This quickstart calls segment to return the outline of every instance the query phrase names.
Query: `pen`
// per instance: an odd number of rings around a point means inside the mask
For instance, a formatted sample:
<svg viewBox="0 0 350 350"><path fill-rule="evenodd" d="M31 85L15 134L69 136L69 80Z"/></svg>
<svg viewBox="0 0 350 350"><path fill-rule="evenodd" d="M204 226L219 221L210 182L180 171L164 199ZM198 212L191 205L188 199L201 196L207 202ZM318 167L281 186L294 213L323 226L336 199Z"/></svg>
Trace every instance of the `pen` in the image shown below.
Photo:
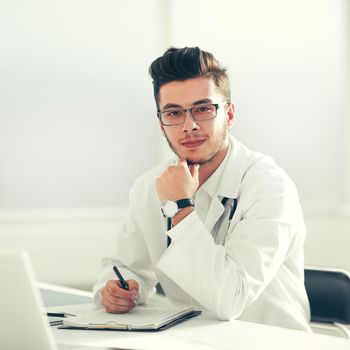
<svg viewBox="0 0 350 350"><path fill-rule="evenodd" d="M118 278L120 282L123 289L125 290L129 290L129 288L128 284L125 280L116 266L113 266L113 270Z"/></svg>
<svg viewBox="0 0 350 350"><path fill-rule="evenodd" d="M52 317L62 317L75 316L77 315L69 314L71 313L61 312L47 312L47 316Z"/></svg>

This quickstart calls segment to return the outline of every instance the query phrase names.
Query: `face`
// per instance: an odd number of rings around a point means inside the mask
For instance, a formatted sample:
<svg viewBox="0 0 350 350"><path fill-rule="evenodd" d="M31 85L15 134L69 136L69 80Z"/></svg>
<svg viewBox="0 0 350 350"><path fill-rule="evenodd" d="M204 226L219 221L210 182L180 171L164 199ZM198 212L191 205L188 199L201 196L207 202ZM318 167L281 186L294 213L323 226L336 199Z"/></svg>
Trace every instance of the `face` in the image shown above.
<svg viewBox="0 0 350 350"><path fill-rule="evenodd" d="M191 116L189 112L186 113L186 117L184 123L179 125L167 126L161 125L162 130L170 146L180 159L186 159L189 164L198 164L202 165L210 163L220 163L224 158L227 151L228 143L228 130L233 123L234 117L234 108L232 104L228 104L218 108L216 118L197 122ZM224 104L224 98L215 85L211 78L203 77L198 78L190 79L183 81L175 81L164 84L160 89L159 94L159 106L161 112L172 108L182 108L186 109L201 104L215 103Z"/></svg>

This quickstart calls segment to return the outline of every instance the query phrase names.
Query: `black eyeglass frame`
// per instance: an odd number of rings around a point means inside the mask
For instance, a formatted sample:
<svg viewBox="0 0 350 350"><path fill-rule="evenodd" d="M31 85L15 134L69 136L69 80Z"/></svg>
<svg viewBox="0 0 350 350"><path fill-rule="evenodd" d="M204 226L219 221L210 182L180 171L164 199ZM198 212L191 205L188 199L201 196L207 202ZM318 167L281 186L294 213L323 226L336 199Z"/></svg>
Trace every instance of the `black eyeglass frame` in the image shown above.
<svg viewBox="0 0 350 350"><path fill-rule="evenodd" d="M190 111L191 118L196 122L200 122L215 119L217 116L217 112L219 108L229 104L227 103L229 102L224 102L220 103L207 103L196 106L191 107L186 109L182 108L178 108L170 109L163 111L157 110L157 116L158 118L161 122L163 126L175 126L179 125L184 124L186 117L186 113ZM173 110L177 110L182 111L184 112L184 116L182 122L174 124L165 124L162 119L161 116L162 114ZM209 106L215 106L215 116L211 118L199 120L197 120L193 114L193 109L199 108L203 106Z"/></svg>

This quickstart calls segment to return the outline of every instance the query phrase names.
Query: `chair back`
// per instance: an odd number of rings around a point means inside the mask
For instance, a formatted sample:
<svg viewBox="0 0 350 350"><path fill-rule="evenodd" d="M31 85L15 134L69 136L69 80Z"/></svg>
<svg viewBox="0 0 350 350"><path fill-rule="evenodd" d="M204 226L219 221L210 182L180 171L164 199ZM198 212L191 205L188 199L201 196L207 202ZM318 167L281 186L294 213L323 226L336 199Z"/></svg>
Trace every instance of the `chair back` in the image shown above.
<svg viewBox="0 0 350 350"><path fill-rule="evenodd" d="M348 324L350 324L350 275L346 270L322 268L305 268L305 285L310 304L311 312L311 322L331 323L338 322Z"/></svg>

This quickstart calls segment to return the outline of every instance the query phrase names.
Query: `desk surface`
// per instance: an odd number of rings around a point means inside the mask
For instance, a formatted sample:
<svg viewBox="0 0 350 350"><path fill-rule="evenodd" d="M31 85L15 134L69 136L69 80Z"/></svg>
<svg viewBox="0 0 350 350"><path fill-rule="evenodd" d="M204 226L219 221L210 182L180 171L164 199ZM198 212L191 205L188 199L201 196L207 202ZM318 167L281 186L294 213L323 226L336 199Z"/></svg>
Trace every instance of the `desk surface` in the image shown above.
<svg viewBox="0 0 350 350"><path fill-rule="evenodd" d="M165 331L154 333L135 332L101 331L58 329L52 326L57 344L64 344L122 348L129 349L165 349L169 350L182 348L203 350L208 349L252 349L265 348L271 350L319 349L350 350L350 341L346 339L292 330L283 328L233 320L229 321L218 321L205 315L201 315ZM41 289L45 305L52 306L76 303L86 303L92 300L90 293L82 292L59 288L59 290L43 288ZM155 304L162 304L167 301L161 296L157 296L150 301Z"/></svg>

